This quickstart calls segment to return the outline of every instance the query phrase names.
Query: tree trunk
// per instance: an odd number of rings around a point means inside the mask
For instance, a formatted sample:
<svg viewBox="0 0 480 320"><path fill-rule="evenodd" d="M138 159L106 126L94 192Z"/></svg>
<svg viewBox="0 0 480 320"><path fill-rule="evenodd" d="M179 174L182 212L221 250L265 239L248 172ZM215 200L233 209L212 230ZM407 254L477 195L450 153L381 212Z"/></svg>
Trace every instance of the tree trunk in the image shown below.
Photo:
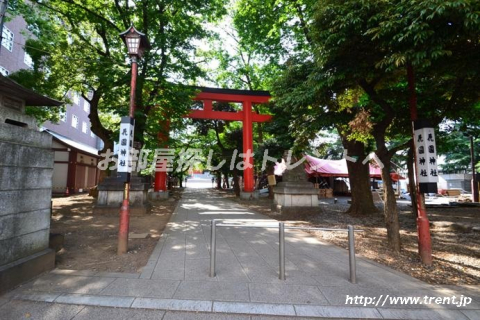
<svg viewBox="0 0 480 320"><path fill-rule="evenodd" d="M418 215L417 205L416 192L415 176L414 163L414 153L413 155L414 150L412 146L410 146L407 156L407 167L408 171L409 187L409 193L411 198L412 210L412 215L415 217L419 216ZM413 140L412 143L413 145Z"/></svg>
<svg viewBox="0 0 480 320"><path fill-rule="evenodd" d="M239 183L239 179L237 169L234 169L232 172L234 184L234 191L237 197L239 197L241 189Z"/></svg>
<svg viewBox="0 0 480 320"><path fill-rule="evenodd" d="M224 173L224 177L225 181L226 189L229 189L230 188L228 174L226 173Z"/></svg>
<svg viewBox="0 0 480 320"><path fill-rule="evenodd" d="M104 145L103 149L98 153L101 154L107 152L108 149L113 153L114 145L111 139L112 132L105 128L101 122L98 113L98 108L99 102L102 96L101 92L97 91L93 91L93 94L90 100L87 96L83 96L90 104L90 113L88 117L91 123L91 131L103 141ZM110 173L109 169L105 170L100 170L98 184L100 184ZM102 156L102 161L104 158Z"/></svg>
<svg viewBox="0 0 480 320"><path fill-rule="evenodd" d="M390 161L390 157L386 155L382 156L377 153L384 166L381 171L382 178L385 198L384 203L384 213L385 221L387 232L387 238L389 247L395 252L399 252L401 248L400 227L398 217L397 203L394 190L392 185L392 181L390 173L391 166Z"/></svg>
<svg viewBox="0 0 480 320"><path fill-rule="evenodd" d="M219 171L217 171L216 177L217 189L222 189L221 182L222 182L221 179L222 173Z"/></svg>
<svg viewBox="0 0 480 320"><path fill-rule="evenodd" d="M363 143L356 141L349 141L342 137L342 143L345 149L348 150L348 156L357 158L357 162L347 161L347 166L349 174L350 187L351 191L351 204L347 212L352 215L369 215L379 212L374 203L370 185L370 181L369 168L368 164L362 164L362 162L365 157L365 151Z"/></svg>

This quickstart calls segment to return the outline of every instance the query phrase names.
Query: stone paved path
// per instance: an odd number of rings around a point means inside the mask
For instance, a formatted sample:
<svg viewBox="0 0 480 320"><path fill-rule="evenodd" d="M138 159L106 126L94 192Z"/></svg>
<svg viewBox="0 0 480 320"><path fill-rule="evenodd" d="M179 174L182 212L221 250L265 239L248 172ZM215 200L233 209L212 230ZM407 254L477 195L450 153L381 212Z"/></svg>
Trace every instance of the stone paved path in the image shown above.
<svg viewBox="0 0 480 320"><path fill-rule="evenodd" d="M277 225L276 221L250 211L238 204L224 199L209 190L187 189L142 273L129 274L66 270L55 270L30 282L0 298L0 319L19 319L21 314L33 310L47 319L93 319L90 313L105 314L116 319L152 318L157 319L211 319L214 315L220 319L257 319L261 316L316 317L335 318L422 319L480 319L480 291L478 286L433 286L357 256L357 285L348 281L348 256L346 250L321 242L303 231L286 230L286 281L278 280L278 229L219 227L217 234L217 277L209 278L209 259L210 221L215 218L229 223L252 224L266 226ZM473 299L468 306L425 304L393 304L388 297L449 297L456 296L458 300L462 295ZM374 299L369 305L346 304L346 297L362 296Z"/></svg>

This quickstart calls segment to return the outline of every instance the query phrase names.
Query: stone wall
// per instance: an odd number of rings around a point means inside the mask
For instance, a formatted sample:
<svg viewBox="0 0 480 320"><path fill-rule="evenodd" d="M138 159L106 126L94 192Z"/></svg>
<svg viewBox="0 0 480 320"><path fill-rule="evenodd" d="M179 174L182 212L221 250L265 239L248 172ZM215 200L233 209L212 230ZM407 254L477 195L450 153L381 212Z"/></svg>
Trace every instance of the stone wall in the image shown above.
<svg viewBox="0 0 480 320"><path fill-rule="evenodd" d="M52 139L50 135L16 126L10 124L0 123L0 266L0 293L40 273L53 268L54 264L54 253L48 248L50 224L51 190L52 186L53 162Z"/></svg>

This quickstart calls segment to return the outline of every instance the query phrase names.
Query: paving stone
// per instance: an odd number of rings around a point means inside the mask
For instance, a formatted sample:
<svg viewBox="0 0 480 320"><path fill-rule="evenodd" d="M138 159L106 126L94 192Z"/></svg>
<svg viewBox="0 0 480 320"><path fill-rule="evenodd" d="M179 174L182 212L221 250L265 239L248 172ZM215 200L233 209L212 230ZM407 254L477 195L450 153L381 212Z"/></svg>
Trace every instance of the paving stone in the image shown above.
<svg viewBox="0 0 480 320"><path fill-rule="evenodd" d="M358 275L359 280L359 285L364 286L373 286L390 287L396 289L420 289L430 287L430 285L419 280L408 277L399 276L398 274L386 270L380 269L376 272L363 273Z"/></svg>
<svg viewBox="0 0 480 320"><path fill-rule="evenodd" d="M226 301L249 301L249 292L247 283L242 283L202 281L185 281L180 284L173 298L182 299L198 299L203 300Z"/></svg>
<svg viewBox="0 0 480 320"><path fill-rule="evenodd" d="M96 319L107 320L155 320L162 319L162 316L164 316L165 312L160 310L149 310L133 309L119 308L99 307L87 306L78 314L72 320L92 320Z"/></svg>
<svg viewBox="0 0 480 320"><path fill-rule="evenodd" d="M460 308L463 309L480 309L480 301L473 300L467 305L463 305L465 302L464 298L469 296L461 292L441 289L440 288L432 289L418 289L414 290L412 289L402 289L397 291L396 295L402 297L418 297L422 300L420 305L405 305L402 307L410 307L417 308L421 307L428 308L435 308L458 309L457 305L460 303L461 298L463 302ZM426 304L423 297L434 298ZM437 298L442 298L441 303L436 303L435 300ZM401 307L403 306L393 304L389 307ZM456 301L452 301L453 297L455 297Z"/></svg>
<svg viewBox="0 0 480 320"><path fill-rule="evenodd" d="M284 315L288 316L292 316L296 315L293 305L266 304L254 303L225 302L213 302L213 311L216 312L229 313L252 314L257 314L282 316Z"/></svg>
<svg viewBox="0 0 480 320"><path fill-rule="evenodd" d="M53 302L59 295L60 297L60 293L48 293L36 292L20 291L21 290L10 293L8 296L11 300L26 300L42 302Z"/></svg>
<svg viewBox="0 0 480 320"><path fill-rule="evenodd" d="M5 304L9 302L9 299L4 298L0 298L0 307Z"/></svg>
<svg viewBox="0 0 480 320"><path fill-rule="evenodd" d="M128 308L133 303L134 297L119 297L117 296L113 297L96 295L76 294L62 294L54 301L57 303L73 304L82 305L88 305L110 307L117 307Z"/></svg>
<svg viewBox="0 0 480 320"><path fill-rule="evenodd" d="M226 261L220 262L219 263L217 259L216 270L216 277L218 281L229 282L250 282L250 280L244 271L240 263L236 260L232 262Z"/></svg>
<svg viewBox="0 0 480 320"><path fill-rule="evenodd" d="M93 277L58 275L49 273L38 278L33 281L26 284L22 287L25 291L57 292L70 293L98 293L115 280L115 278Z"/></svg>
<svg viewBox="0 0 480 320"><path fill-rule="evenodd" d="M11 301L0 308L0 318L3 320L16 320L20 319L39 320L39 319L46 320L60 320L71 319L83 309L83 306L57 304L41 302L21 301Z"/></svg>
<svg viewBox="0 0 480 320"><path fill-rule="evenodd" d="M480 319L480 310L461 310L461 312L471 320L476 320Z"/></svg>
<svg viewBox="0 0 480 320"><path fill-rule="evenodd" d="M344 287L350 284L349 280L348 279L349 275L345 274L337 275L339 274L333 274L328 272L324 272L326 273L320 274L312 275L312 278L316 280L319 284L321 286L329 286ZM357 281L361 282L359 279Z"/></svg>
<svg viewBox="0 0 480 320"><path fill-rule="evenodd" d="M171 280L157 280L135 279L118 279L100 293L103 295L124 296L135 297L147 297L168 298L172 298L180 282Z"/></svg>
<svg viewBox="0 0 480 320"><path fill-rule="evenodd" d="M210 271L210 259L187 259L185 262L185 280L190 280L217 281L216 277L210 277L209 273Z"/></svg>
<svg viewBox="0 0 480 320"><path fill-rule="evenodd" d="M378 310L384 318L389 319L422 319L435 320L442 319L449 320L447 319L456 320L469 320L462 312L456 310L434 309L392 309L382 308Z"/></svg>
<svg viewBox="0 0 480 320"><path fill-rule="evenodd" d="M347 301L347 297L353 297L357 296L370 297L379 299L383 295L384 298L387 295L394 297L399 295L396 292L390 289L376 288L361 287L356 285L349 285L351 286L339 287L324 287L320 286L318 287L323 294L331 305L345 306ZM349 303L350 306L356 306L352 303Z"/></svg>
<svg viewBox="0 0 480 320"><path fill-rule="evenodd" d="M166 299L144 298L136 298L131 307L132 308L158 309L163 310L189 311L208 312L212 311L212 301L188 300Z"/></svg>
<svg viewBox="0 0 480 320"><path fill-rule="evenodd" d="M202 234L196 235L187 235L186 238L186 259L196 259L209 258L210 255L207 244L204 237L202 232Z"/></svg>
<svg viewBox="0 0 480 320"><path fill-rule="evenodd" d="M250 316L233 314L235 315L229 314L209 313L191 312L167 311L163 319L161 320L250 320Z"/></svg>
<svg viewBox="0 0 480 320"><path fill-rule="evenodd" d="M118 278L139 279L140 275L139 273L129 273L111 272L99 272L94 275L94 276L99 277Z"/></svg>
<svg viewBox="0 0 480 320"><path fill-rule="evenodd" d="M149 260L147 263L141 270L142 271L139 278L142 279L149 279L151 278L154 271L154 269L157 263L157 260Z"/></svg>
<svg viewBox="0 0 480 320"><path fill-rule="evenodd" d="M382 315L374 308L362 307L358 307L318 306L295 305L296 314L300 316L328 318L343 318L366 319L383 319Z"/></svg>
<svg viewBox="0 0 480 320"><path fill-rule="evenodd" d="M60 269L55 269L49 272L52 274L65 275L85 276L92 276L98 273L98 271L86 270L78 270Z"/></svg>
<svg viewBox="0 0 480 320"><path fill-rule="evenodd" d="M328 302L318 288L314 286L286 285L288 284L270 284L250 283L249 285L251 300L253 302L280 303L301 304L328 305Z"/></svg>

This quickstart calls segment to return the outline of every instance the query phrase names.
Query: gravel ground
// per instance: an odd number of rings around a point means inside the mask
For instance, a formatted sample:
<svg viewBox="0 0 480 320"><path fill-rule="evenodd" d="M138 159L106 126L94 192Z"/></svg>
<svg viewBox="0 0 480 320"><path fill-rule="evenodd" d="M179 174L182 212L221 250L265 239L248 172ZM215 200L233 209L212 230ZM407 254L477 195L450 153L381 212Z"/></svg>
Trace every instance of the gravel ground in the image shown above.
<svg viewBox="0 0 480 320"><path fill-rule="evenodd" d="M117 214L111 215L93 215L92 211L94 202L93 198L85 194L53 199L53 213L51 223L51 233L57 233L65 236L63 248L56 254L56 267L61 269L88 270L114 272L140 272L143 266L145 266L155 246L179 199L180 195L177 193L167 201L156 203L152 208L151 214L130 217L130 233L149 233L148 237L143 239L129 239L129 252L121 256L116 255L119 219Z"/></svg>

